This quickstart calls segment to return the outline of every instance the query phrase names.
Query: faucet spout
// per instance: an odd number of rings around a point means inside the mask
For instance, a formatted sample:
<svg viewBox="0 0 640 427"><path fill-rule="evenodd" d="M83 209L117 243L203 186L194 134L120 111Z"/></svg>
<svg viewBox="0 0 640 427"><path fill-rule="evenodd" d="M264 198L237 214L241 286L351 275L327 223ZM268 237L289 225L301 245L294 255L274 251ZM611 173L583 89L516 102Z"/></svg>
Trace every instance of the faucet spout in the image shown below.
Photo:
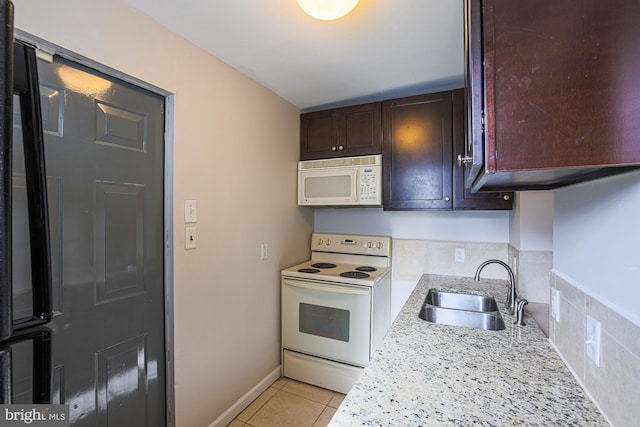
<svg viewBox="0 0 640 427"><path fill-rule="evenodd" d="M504 262L500 260L495 259L491 259L486 261L479 265L474 276L474 280L480 280L480 273L487 265L492 264L498 264L505 268L509 275L510 283L508 288L507 299L505 303L505 306L511 314L515 314L517 309L517 297L516 282L514 274L512 270L509 265Z"/></svg>

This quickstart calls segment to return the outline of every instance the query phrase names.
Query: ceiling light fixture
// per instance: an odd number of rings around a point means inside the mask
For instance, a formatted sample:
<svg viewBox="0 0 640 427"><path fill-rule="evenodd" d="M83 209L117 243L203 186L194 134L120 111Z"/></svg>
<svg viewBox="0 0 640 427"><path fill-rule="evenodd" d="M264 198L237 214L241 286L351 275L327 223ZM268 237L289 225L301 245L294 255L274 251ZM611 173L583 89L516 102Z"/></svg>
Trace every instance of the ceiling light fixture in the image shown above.
<svg viewBox="0 0 640 427"><path fill-rule="evenodd" d="M360 0L297 0L297 2L302 9L308 14L316 19L325 20L334 20L342 17L349 13L357 4Z"/></svg>

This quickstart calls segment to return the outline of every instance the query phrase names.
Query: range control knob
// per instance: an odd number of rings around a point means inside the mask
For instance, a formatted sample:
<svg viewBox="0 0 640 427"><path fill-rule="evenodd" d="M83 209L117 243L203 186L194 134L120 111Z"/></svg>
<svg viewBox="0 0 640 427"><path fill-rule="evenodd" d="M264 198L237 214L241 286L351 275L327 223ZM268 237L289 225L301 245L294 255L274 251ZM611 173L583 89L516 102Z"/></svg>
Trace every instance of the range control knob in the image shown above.
<svg viewBox="0 0 640 427"><path fill-rule="evenodd" d="M368 242L367 243L367 248L371 248L373 247L373 243L370 241Z"/></svg>
<svg viewBox="0 0 640 427"><path fill-rule="evenodd" d="M326 245L329 245L327 246L331 245L331 240L329 239L326 240Z"/></svg>
<svg viewBox="0 0 640 427"><path fill-rule="evenodd" d="M381 242L377 242L376 245L377 249L382 249L383 247L383 243Z"/></svg>
<svg viewBox="0 0 640 427"><path fill-rule="evenodd" d="M317 243L318 245L322 245L324 242L322 238L320 238Z"/></svg>

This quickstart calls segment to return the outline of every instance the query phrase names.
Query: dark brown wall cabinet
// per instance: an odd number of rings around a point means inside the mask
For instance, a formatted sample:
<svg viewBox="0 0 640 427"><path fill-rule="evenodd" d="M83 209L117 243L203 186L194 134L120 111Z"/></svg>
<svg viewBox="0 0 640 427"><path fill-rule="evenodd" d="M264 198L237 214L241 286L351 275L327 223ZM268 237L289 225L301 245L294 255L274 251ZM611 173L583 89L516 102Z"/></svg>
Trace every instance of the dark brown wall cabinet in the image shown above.
<svg viewBox="0 0 640 427"><path fill-rule="evenodd" d="M455 159L456 153L460 153L464 151L466 133L465 109L467 102L464 89L457 89L452 92L452 97L453 121L452 125L453 133L453 153L454 157L453 176L453 208L456 210L507 210L512 209L514 193L510 192L471 192L469 182L469 170L458 166Z"/></svg>
<svg viewBox="0 0 640 427"><path fill-rule="evenodd" d="M472 194L464 188L465 176L462 169L454 173L453 162L454 147L463 149L465 136L464 117L464 89L390 100L383 102L383 207L387 210L458 209L512 209L512 193L492 193Z"/></svg>
<svg viewBox="0 0 640 427"><path fill-rule="evenodd" d="M381 120L381 103L380 102L302 114L300 124L301 135L300 144L300 160L307 160L340 157L381 154L382 127Z"/></svg>
<svg viewBox="0 0 640 427"><path fill-rule="evenodd" d="M468 138L463 156L470 174L468 183L474 190L517 189L550 189L640 167L640 42L640 0L586 1L564 0L547 1L531 0L466 0L467 89L470 94Z"/></svg>

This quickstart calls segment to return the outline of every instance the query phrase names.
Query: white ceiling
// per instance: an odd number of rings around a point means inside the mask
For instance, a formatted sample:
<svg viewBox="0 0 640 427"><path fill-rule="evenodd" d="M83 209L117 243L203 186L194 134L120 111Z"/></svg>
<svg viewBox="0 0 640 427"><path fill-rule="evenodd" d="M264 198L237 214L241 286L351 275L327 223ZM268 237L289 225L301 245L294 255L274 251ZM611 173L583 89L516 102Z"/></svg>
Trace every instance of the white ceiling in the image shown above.
<svg viewBox="0 0 640 427"><path fill-rule="evenodd" d="M281 96L305 111L357 102L365 102L461 86L463 82L463 0L362 0L350 14L335 21L319 21L305 14L298 6L296 0L123 0L165 26Z"/></svg>

